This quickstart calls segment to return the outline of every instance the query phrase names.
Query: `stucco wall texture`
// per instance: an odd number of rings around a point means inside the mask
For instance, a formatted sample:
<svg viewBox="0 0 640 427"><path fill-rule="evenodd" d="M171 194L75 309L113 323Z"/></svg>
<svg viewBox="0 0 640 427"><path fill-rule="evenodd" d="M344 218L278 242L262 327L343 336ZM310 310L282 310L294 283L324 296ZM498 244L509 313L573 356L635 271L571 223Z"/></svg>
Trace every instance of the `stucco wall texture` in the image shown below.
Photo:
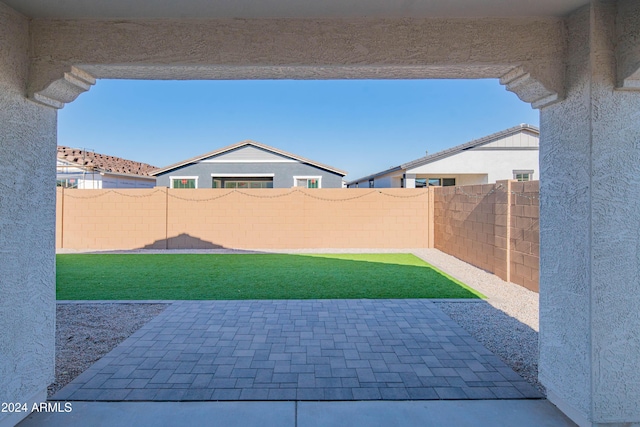
<svg viewBox="0 0 640 427"><path fill-rule="evenodd" d="M541 258L540 295L540 379L547 388L550 400L585 425L640 422L640 371L637 364L640 351L640 234L640 181L637 174L640 161L640 97L637 93L615 90L615 73L616 33L624 31L626 38L640 39L640 10L638 1L619 1L617 14L615 2L596 2L568 19L568 91L566 100L541 111L541 132L540 153L542 173L541 190L541 243L544 248ZM627 24L616 27L616 19ZM632 25L628 14L636 17Z"/></svg>
<svg viewBox="0 0 640 427"><path fill-rule="evenodd" d="M258 78L457 78L502 77L519 64L551 90L559 90L563 85L556 72L563 64L559 59L564 50L562 20L554 18L475 19L382 19L354 18L350 19L322 19L116 20L57 20L37 19L33 21L34 57L30 93L41 91L75 65L97 78L219 79Z"/></svg>
<svg viewBox="0 0 640 427"><path fill-rule="evenodd" d="M0 3L0 109L0 249L2 256L0 267L0 402L31 402L45 400L47 385L52 381L54 372L55 300L55 258L54 254L55 200L56 111L25 99L29 64L29 24L27 19ZM0 425L12 425L21 419L20 415L0 413Z"/></svg>
<svg viewBox="0 0 640 427"><path fill-rule="evenodd" d="M640 184L638 168L640 161L640 98L637 92L639 78L640 3L636 0L592 0L590 5L566 18L401 19L167 20L27 20L0 3L0 247L2 251L0 323L0 400L21 401L45 388L53 374L54 300L54 202L56 112L27 102L25 94L59 108L89 88L94 78L216 79L235 78L502 78L500 82L527 102L541 108L540 175L541 244L540 307L540 379L547 388L549 398L582 425L640 423L640 291ZM409 222L416 212L404 216L387 210ZM260 214L246 215L247 224Z"/></svg>

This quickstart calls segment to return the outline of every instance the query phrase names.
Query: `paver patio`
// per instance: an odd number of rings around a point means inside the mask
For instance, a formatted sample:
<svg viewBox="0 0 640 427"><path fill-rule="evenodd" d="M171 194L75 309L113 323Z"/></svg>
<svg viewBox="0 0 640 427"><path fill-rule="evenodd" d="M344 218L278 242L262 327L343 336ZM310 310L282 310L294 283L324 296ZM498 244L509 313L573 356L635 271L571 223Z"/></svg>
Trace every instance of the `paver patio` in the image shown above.
<svg viewBox="0 0 640 427"><path fill-rule="evenodd" d="M364 400L542 398L541 394L467 333L429 300L299 300L255 301L180 301L173 304L56 394L52 400L143 401L271 400Z"/></svg>

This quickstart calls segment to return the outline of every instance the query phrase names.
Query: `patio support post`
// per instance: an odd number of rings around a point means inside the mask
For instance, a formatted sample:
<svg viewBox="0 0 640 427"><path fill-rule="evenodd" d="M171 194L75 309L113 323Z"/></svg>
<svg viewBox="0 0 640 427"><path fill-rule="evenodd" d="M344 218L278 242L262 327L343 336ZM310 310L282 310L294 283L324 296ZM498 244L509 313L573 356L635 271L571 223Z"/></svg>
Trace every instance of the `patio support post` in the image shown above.
<svg viewBox="0 0 640 427"><path fill-rule="evenodd" d="M47 388L54 378L55 345L55 174L57 113L55 109L37 104L26 98L29 66L29 20L0 2L0 271L0 402L16 402L27 403L30 411L32 403L45 401ZM12 426L26 416L28 412L12 413L0 412L0 427Z"/></svg>
<svg viewBox="0 0 640 427"><path fill-rule="evenodd" d="M547 389L549 399L581 426L617 426L640 422L640 265L640 94L631 82L621 86L620 63L640 65L640 3L635 0L594 0L590 5L574 13L567 21L567 47L566 99L541 110L540 164L541 168L541 202L540 347L539 378Z"/></svg>

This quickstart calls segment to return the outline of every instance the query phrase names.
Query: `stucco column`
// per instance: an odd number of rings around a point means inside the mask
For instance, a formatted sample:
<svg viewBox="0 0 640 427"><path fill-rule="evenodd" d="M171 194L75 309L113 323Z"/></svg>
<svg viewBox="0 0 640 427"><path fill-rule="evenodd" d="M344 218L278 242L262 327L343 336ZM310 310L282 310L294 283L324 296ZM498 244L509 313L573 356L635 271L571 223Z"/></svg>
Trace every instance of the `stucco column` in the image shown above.
<svg viewBox="0 0 640 427"><path fill-rule="evenodd" d="M35 103L26 99L29 58L29 21L0 2L0 402L20 402L29 404L46 400L46 387L53 381L55 356L55 206L56 110ZM27 414L0 413L0 426L12 426Z"/></svg>
<svg viewBox="0 0 640 427"><path fill-rule="evenodd" d="M567 96L565 100L541 110L541 139L540 144L541 194L540 355L539 378L547 388L549 399L580 425L621 425L625 423L640 423L640 92L617 89L617 65L621 56L638 55L640 35L640 8L635 0L608 1L597 0L568 19ZM634 41L625 45L621 40Z"/></svg>

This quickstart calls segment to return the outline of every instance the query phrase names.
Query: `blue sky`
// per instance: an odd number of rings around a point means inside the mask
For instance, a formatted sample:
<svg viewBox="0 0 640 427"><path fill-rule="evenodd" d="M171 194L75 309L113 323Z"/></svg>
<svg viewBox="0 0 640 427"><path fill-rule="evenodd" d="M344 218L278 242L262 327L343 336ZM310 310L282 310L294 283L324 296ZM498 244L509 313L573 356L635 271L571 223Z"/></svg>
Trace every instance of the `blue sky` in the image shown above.
<svg viewBox="0 0 640 427"><path fill-rule="evenodd" d="M426 150L432 153L523 123L539 126L539 114L494 80L373 80L305 81L278 80L264 81L152 81L100 80L94 87L59 112L58 143L143 162L161 167L247 139L253 140L348 171L347 181L424 156Z"/></svg>

